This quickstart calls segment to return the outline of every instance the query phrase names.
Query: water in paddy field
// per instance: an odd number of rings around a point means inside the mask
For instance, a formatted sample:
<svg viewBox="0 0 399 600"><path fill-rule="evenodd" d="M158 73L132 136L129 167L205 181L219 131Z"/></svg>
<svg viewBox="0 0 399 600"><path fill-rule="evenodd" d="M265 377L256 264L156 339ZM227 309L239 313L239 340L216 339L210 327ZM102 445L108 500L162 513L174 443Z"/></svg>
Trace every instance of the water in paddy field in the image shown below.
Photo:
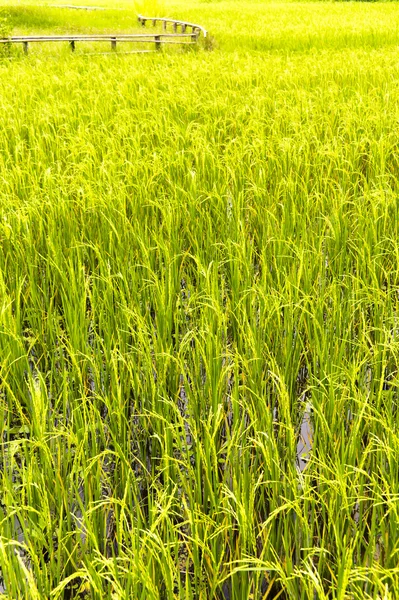
<svg viewBox="0 0 399 600"><path fill-rule="evenodd" d="M304 414L301 422L300 433L298 441L296 450L297 458L297 467L300 472L303 472L305 469L309 460L309 456L312 449L312 442L313 430L311 422L311 407L309 402L307 402Z"/></svg>

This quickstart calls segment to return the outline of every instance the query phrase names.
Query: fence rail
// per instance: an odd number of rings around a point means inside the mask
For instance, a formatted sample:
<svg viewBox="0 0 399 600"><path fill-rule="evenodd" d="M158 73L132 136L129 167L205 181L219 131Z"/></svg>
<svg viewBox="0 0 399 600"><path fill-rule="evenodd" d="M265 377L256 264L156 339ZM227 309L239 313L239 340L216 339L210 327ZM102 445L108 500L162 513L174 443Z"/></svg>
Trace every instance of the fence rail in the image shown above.
<svg viewBox="0 0 399 600"><path fill-rule="evenodd" d="M167 18L153 17L147 17L142 15L138 15L138 20L144 28L147 22L151 22L154 27L156 26L158 22L162 23L164 30L166 30L169 23L172 27L174 32L177 32L178 28L179 26L183 34L186 30L191 28L192 32L198 35L202 33L204 38L208 37L207 36L207 30L200 25L189 22Z"/></svg>
<svg viewBox="0 0 399 600"><path fill-rule="evenodd" d="M76 48L76 44L82 42L110 42L111 51L116 51L118 43L132 42L137 43L155 44L155 50L159 51L164 44L169 44L190 45L197 44L201 32L205 38L207 33L203 26L171 19L143 17L139 14L138 19L142 26L145 26L147 21L151 21L154 27L160 21L163 25L163 33L123 34L57 35L46 36L36 35L14 36L6 38L0 38L0 44L22 44L24 53L28 54L29 48L29 44L33 43L56 42L68 42L72 53ZM172 25L173 33L167 33L167 29L168 24ZM139 52L148 52L148 50L143 50ZM177 33L180 26L181 32Z"/></svg>

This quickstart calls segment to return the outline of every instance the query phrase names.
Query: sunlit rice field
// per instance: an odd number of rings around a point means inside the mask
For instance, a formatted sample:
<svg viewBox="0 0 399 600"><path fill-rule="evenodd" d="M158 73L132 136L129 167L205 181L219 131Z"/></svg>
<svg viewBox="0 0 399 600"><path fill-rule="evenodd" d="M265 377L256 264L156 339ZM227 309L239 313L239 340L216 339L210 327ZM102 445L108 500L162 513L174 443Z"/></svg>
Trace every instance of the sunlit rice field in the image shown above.
<svg viewBox="0 0 399 600"><path fill-rule="evenodd" d="M209 41L192 50L167 50L149 55L72 55L64 45L36 48L26 57L19 48L0 50L0 598L35 600L87 599L100 600L395 600L399 595L399 12L397 3L285 3L178 0L155 5L97 0L73 2L110 8L103 11L79 11L1 0L0 28L15 33L138 31L136 12L145 11L197 22L209 29Z"/></svg>

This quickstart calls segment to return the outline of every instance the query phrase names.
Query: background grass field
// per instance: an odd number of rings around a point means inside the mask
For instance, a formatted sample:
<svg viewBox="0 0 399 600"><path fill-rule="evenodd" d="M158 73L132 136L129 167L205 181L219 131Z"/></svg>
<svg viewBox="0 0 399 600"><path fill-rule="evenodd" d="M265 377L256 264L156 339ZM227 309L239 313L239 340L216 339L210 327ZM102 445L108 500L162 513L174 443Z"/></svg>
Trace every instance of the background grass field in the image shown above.
<svg viewBox="0 0 399 600"><path fill-rule="evenodd" d="M396 3L171 2L156 6L113 3L109 11L85 12L2 1L10 32L135 31L137 10L199 22L210 30L211 50L172 51L140 56L78 56L56 46L29 54L5 51L0 59L0 561L4 598L19 599L89 598L114 600L395 599L399 594L399 422L398 399L399 322L398 220L399 162L399 11Z"/></svg>

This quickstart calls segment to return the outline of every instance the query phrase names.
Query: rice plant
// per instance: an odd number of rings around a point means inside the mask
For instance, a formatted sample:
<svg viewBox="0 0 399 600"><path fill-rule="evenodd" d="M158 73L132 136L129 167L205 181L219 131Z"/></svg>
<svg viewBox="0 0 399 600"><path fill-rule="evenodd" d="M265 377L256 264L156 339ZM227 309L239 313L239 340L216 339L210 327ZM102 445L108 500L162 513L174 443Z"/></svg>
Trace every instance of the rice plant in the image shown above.
<svg viewBox="0 0 399 600"><path fill-rule="evenodd" d="M398 16L396 4L358 4L197 2L177 4L166 5L168 15L204 24L217 42L212 52L164 52L146 56L77 57L56 51L0 61L0 569L2 598L36 600L79 598L115 600L395 599L399 593L399 412L398 408L399 314L399 85ZM70 13L41 7L65 31ZM37 31L37 23L17 21L10 8L14 30ZM125 20L134 10L120 3ZM104 31L106 10L95 26ZM93 17L79 13L80 26Z"/></svg>

